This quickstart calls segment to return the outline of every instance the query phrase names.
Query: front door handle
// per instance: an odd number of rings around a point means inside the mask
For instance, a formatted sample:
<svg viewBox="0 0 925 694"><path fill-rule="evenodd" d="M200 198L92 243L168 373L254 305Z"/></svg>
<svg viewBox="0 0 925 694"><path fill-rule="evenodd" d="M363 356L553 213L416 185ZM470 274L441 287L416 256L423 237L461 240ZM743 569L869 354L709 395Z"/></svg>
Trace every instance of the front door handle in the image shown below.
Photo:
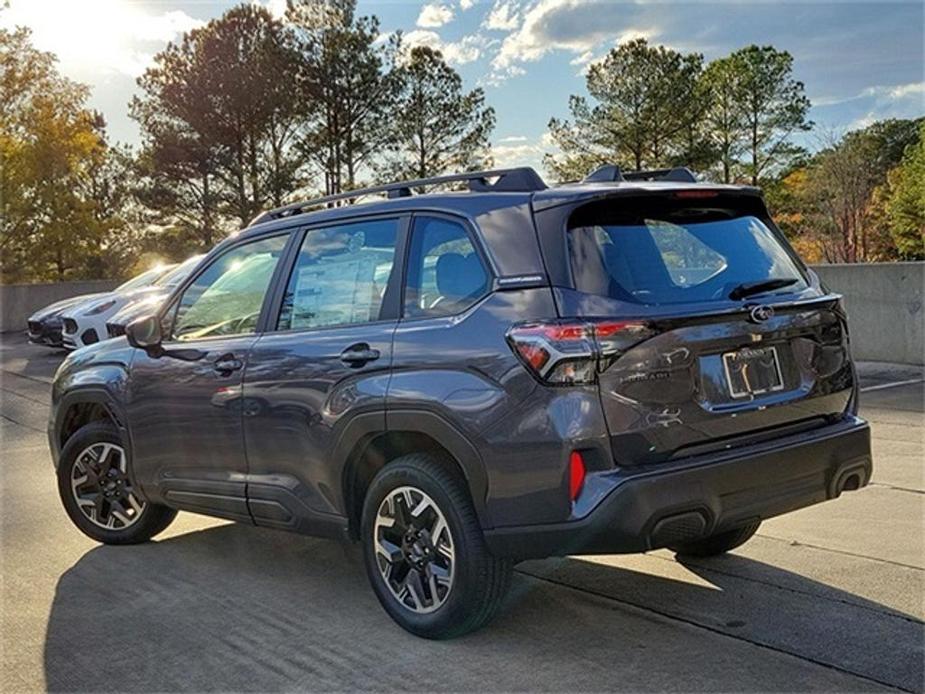
<svg viewBox="0 0 925 694"><path fill-rule="evenodd" d="M362 343L347 348L340 356L340 360L344 363L350 366L361 366L380 357L380 350L371 349L368 344Z"/></svg>
<svg viewBox="0 0 925 694"><path fill-rule="evenodd" d="M215 371L222 375L228 375L235 371L240 370L243 366L243 361L235 357L231 354L225 354L216 360L213 365Z"/></svg>

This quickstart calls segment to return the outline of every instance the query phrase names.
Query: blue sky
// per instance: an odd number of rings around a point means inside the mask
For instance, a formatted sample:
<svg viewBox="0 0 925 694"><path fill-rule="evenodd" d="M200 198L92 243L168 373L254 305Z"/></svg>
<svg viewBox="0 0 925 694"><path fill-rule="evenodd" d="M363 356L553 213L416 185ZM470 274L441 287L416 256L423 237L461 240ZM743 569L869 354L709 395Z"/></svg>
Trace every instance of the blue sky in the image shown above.
<svg viewBox="0 0 925 694"><path fill-rule="evenodd" d="M498 164L538 164L550 147L545 129L550 116L567 116L568 95L584 92L584 69L620 41L639 36L686 52L699 51L709 60L751 43L770 44L794 54L796 77L803 81L814 105L810 116L820 126L806 143L811 146L821 133L840 133L882 118L925 116L925 55L925 4L920 0L895 2L730 0L722 2L634 0L359 0L360 13L379 15L384 32L402 31L408 43L421 43L440 48L461 74L468 87L482 86L499 119L492 143ZM182 32L220 15L235 3L215 0L11 0L9 9L0 12L0 25L25 24L33 28L38 47L58 53L63 72L93 86L92 105L105 113L113 139L137 143L138 131L126 113L136 78L159 49ZM254 0L279 13L285 0Z"/></svg>

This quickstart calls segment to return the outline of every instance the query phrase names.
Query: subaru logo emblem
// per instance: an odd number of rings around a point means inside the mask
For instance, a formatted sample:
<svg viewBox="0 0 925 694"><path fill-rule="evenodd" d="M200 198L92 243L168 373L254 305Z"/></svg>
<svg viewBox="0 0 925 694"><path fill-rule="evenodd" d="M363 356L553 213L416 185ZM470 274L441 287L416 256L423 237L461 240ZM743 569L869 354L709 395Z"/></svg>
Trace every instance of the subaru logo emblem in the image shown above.
<svg viewBox="0 0 925 694"><path fill-rule="evenodd" d="M765 305L758 305L751 308L749 317L752 322L757 323L764 322L770 319L774 316L774 311L773 307Z"/></svg>

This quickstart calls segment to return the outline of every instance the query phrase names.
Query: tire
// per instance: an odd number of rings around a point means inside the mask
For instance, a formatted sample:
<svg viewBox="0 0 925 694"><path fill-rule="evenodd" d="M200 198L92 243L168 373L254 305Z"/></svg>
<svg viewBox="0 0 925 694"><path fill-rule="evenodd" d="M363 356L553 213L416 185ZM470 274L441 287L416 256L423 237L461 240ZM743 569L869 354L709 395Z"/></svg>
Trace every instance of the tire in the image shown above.
<svg viewBox="0 0 925 694"><path fill-rule="evenodd" d="M497 612L511 582L512 562L492 556L486 546L466 485L452 460L429 453L405 455L386 465L373 478L364 500L361 527L364 562L368 578L379 601L393 620L410 633L429 639L446 639L460 636L484 626ZM413 579L413 571L423 580L419 583ZM416 515L407 512L424 508Z"/></svg>
<svg viewBox="0 0 925 694"><path fill-rule="evenodd" d="M57 479L59 495L69 518L79 530L92 539L107 544L135 544L145 542L166 529L176 516L176 510L144 500L133 484L127 447L115 426L109 421L96 421L83 426L69 438L62 450L57 471Z"/></svg>
<svg viewBox="0 0 925 694"><path fill-rule="evenodd" d="M744 544L755 534L760 526L760 521L756 521L750 524L709 536L705 538L673 545L669 545L669 549L682 556L697 557L711 557L723 554Z"/></svg>

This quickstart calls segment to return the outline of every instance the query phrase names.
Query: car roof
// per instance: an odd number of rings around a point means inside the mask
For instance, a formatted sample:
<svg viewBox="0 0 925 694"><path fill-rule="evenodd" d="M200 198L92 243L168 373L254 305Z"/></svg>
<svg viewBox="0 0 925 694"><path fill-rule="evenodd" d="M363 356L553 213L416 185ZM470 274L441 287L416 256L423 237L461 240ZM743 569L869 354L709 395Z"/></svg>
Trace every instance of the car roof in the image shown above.
<svg viewBox="0 0 925 694"><path fill-rule="evenodd" d="M390 199L381 199L316 210L254 224L234 234L236 239L270 233L280 229L295 226L308 226L371 216L427 211L457 215L473 219L495 210L508 207L516 207L530 203L532 194L527 192L488 192L451 191L419 194L409 197Z"/></svg>

